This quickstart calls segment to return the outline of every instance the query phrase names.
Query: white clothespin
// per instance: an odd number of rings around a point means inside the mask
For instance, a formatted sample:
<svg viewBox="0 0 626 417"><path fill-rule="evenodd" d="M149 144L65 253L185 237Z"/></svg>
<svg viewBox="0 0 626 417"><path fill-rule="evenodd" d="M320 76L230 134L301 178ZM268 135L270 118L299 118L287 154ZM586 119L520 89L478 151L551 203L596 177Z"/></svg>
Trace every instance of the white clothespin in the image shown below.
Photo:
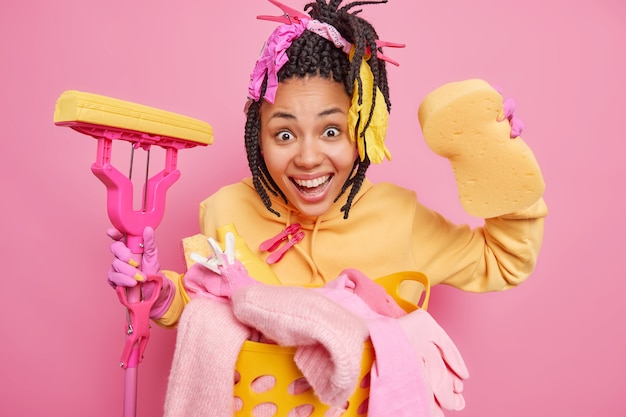
<svg viewBox="0 0 626 417"><path fill-rule="evenodd" d="M195 262L220 275L221 275L220 267L224 267L223 255L226 254L227 260L229 265L233 265L235 258L235 243L234 234L230 232L226 234L225 253L221 248L219 244L211 237L207 239L210 247L213 252L213 256L206 258L199 254L194 252L190 253L190 258Z"/></svg>

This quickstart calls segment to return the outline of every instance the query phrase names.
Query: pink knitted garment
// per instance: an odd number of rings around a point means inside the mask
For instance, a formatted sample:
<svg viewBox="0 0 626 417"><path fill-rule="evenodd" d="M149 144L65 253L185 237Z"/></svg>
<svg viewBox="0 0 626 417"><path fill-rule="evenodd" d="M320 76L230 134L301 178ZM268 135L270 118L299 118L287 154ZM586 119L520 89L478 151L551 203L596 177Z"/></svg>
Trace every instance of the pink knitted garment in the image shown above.
<svg viewBox="0 0 626 417"><path fill-rule="evenodd" d="M250 286L235 291L232 298L234 314L242 322L260 331L267 337L281 345L298 347L294 357L294 361L308 381L321 401L334 407L343 408L358 383L364 341L368 339L368 330L363 320L323 295L309 289L294 287L262 286Z"/></svg>
<svg viewBox="0 0 626 417"><path fill-rule="evenodd" d="M165 402L165 417L232 417L234 408L233 397L233 387L235 364L243 343L250 336L250 330L233 316L231 306L227 304L204 298L195 298L187 305L179 322L176 346Z"/></svg>

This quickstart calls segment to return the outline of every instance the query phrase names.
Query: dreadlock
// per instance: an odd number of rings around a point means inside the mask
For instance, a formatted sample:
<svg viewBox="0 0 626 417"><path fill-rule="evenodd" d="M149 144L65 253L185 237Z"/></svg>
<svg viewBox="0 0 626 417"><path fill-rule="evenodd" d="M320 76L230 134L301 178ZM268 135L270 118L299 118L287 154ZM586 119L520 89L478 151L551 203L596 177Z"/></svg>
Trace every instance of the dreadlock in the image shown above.
<svg viewBox="0 0 626 417"><path fill-rule="evenodd" d="M359 120L359 124L364 122L364 128L359 130L365 131L369 125L373 114L376 97L376 88L381 90L388 112L391 107L385 62L378 59L376 43L378 36L372 25L358 15L363 9L351 10L362 5L387 3L387 0L355 1L339 7L343 0L317 0L306 5L304 9L312 18L334 26L354 47L354 54L352 60L340 49L327 39L305 30L299 38L295 39L287 51L288 61L277 73L279 82L294 78L304 78L308 76L317 76L338 82L343 85L348 96L352 97L356 85L360 103L363 96L360 68L364 56L370 67L374 78L372 96L374 101L367 120ZM280 217L278 212L273 209L269 193L287 203L287 198L270 175L261 152L259 141L260 129L260 106L267 84L267 75L261 89L260 99L251 103L248 108L245 129L245 145L254 187L268 210ZM354 199L364 181L366 172L371 163L366 151L364 159L356 158L351 176L344 183L340 194L336 197L335 202L349 189L347 201L341 209L346 220Z"/></svg>

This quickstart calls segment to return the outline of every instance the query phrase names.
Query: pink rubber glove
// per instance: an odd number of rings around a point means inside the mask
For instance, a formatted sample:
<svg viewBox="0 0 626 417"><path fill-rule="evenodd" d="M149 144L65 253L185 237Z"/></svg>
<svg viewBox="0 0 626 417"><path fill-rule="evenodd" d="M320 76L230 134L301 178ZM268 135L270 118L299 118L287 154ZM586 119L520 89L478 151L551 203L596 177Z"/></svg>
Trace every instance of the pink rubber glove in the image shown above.
<svg viewBox="0 0 626 417"><path fill-rule="evenodd" d="M234 235L229 232L226 236L226 252L224 253L216 242L211 238L209 238L209 244L214 252L214 255L210 258L206 259L196 253L190 255L196 263L191 266L185 274L183 280L183 284L191 299L198 296L216 299L222 302L230 303L231 296L236 289L246 286L259 284L259 282L252 278L243 264L235 258Z"/></svg>
<svg viewBox="0 0 626 417"><path fill-rule="evenodd" d="M464 408L465 402L462 394L463 386L463 380L469 378L469 372L458 349L447 334L428 312L420 309L397 319L408 335L423 365L423 369L426 386L432 390L434 406L432 416L444 417L443 409L452 410L460 410Z"/></svg>
<svg viewBox="0 0 626 417"><path fill-rule="evenodd" d="M107 275L108 282L114 288L119 286L128 287L134 287L139 282L145 281L147 275L161 275L163 283L160 294L153 306L150 313L150 318L157 319L163 316L171 304L175 294L175 286L162 274L158 258L158 251L156 246L153 227L146 227L143 232L144 252L141 258L141 267L137 258L123 242L123 233L113 228L107 230L107 235L115 241L111 245L111 251L114 255L114 259ZM144 300L150 298L154 288L154 283L146 282L142 288Z"/></svg>
<svg viewBox="0 0 626 417"><path fill-rule="evenodd" d="M255 285L260 283L250 277L244 266L236 259L233 264L228 264L224 255L224 266L219 266L220 274L213 271L198 263L191 266L185 274L183 280L185 288L192 299L198 296L216 299L223 302L229 302L232 295L235 290L241 287L249 285Z"/></svg>
<svg viewBox="0 0 626 417"><path fill-rule="evenodd" d="M521 119L515 116L514 113L516 108L516 104L513 98L509 98L503 99L503 113L502 118L498 119L498 121L508 120L511 127L510 136L511 140L520 136L524 128L524 124ZM494 88L503 96L502 89L498 86L493 85Z"/></svg>

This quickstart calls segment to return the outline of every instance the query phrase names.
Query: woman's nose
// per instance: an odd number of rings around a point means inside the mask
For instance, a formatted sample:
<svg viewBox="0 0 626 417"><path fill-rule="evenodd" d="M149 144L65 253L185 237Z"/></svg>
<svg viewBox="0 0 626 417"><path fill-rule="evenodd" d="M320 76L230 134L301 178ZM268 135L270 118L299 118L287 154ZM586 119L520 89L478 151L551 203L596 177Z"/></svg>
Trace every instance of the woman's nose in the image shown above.
<svg viewBox="0 0 626 417"><path fill-rule="evenodd" d="M298 166L307 168L317 166L323 161L324 155L321 148L316 140L311 138L307 138L300 141L298 151L295 160L295 162Z"/></svg>

